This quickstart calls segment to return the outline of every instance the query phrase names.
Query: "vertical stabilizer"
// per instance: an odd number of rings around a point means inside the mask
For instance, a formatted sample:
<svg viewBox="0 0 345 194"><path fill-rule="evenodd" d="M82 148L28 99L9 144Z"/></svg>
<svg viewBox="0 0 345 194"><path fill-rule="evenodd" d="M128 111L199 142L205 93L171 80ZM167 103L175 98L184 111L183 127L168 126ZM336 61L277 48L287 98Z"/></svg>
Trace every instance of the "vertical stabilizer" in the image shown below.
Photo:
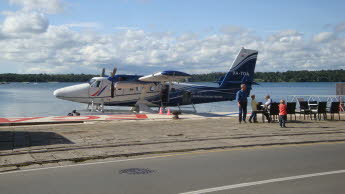
<svg viewBox="0 0 345 194"><path fill-rule="evenodd" d="M234 84L238 85L243 83L247 85L250 89L253 82L255 68L257 59L258 52L259 51L242 48L235 59L231 67L228 72L224 77L223 80L220 80L220 87L225 88L234 86Z"/></svg>

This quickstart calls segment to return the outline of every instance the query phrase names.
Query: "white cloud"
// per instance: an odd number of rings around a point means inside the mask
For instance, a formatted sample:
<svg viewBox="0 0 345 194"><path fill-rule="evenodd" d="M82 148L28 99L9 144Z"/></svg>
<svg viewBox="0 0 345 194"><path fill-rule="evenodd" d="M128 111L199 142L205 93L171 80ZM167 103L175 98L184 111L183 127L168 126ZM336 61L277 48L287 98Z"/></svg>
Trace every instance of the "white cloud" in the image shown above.
<svg viewBox="0 0 345 194"><path fill-rule="evenodd" d="M61 12L64 10L65 4L60 0L10 0L8 1L12 4L21 6L23 11L38 11L44 13L53 14Z"/></svg>
<svg viewBox="0 0 345 194"><path fill-rule="evenodd" d="M119 72L126 73L146 74L161 70L174 69L195 73L201 73L217 71L227 71L238 51L242 47L259 50L257 71L269 71L333 69L345 68L345 39L339 32L343 29L340 23L337 28L330 32L322 32L308 39L302 33L295 30L282 30L263 38L258 36L255 32L244 27L234 26L228 26L221 28L219 32L208 35L196 33L188 33L176 34L169 32L156 33L129 27L117 27L114 33L108 34L86 31L90 28L99 28L100 24L93 22L74 23L61 25L49 25L47 14L56 13L64 8L60 1L56 0L11 0L11 3L24 7L16 12L7 12L0 28L0 67L10 62L18 65L18 73L98 73L100 66L110 67L115 64L119 67ZM44 3L49 5L40 5Z"/></svg>
<svg viewBox="0 0 345 194"><path fill-rule="evenodd" d="M189 33L178 35L167 33L152 33L141 30L133 30L121 31L108 35L95 33L74 31L69 26L49 26L46 32L39 35L20 39L10 39L0 42L0 52L5 54L0 56L0 60L11 60L23 65L22 72L39 73L37 72L58 73L97 73L102 64L109 64L108 68L114 64L118 65L120 73L130 73L145 74L160 70L171 69L186 71L190 73L199 73L217 71L226 71L231 64L238 50L243 46L259 50L259 59L257 67L257 71L277 71L311 69L309 70L344 68L345 48L344 40L338 37L337 41L327 42L320 47L318 42L306 40L301 33L294 31L282 31L271 35L264 40L251 34L238 38L230 34L219 33L204 37Z"/></svg>
<svg viewBox="0 0 345 194"><path fill-rule="evenodd" d="M46 18L44 14L39 13L35 12L11 12L6 13L6 16L2 26L2 33L8 36L17 36L21 34L42 33L46 31L48 27L49 23L48 19Z"/></svg>
<svg viewBox="0 0 345 194"><path fill-rule="evenodd" d="M333 32L322 32L318 34L313 37L313 41L317 42L318 43L325 42L331 40L333 38L334 34Z"/></svg>
<svg viewBox="0 0 345 194"><path fill-rule="evenodd" d="M8 0L11 5L17 5L22 8L14 12L10 11L3 11L2 14L5 15L5 19L0 27L1 31L0 38L23 38L31 35L45 32L49 26L49 22L46 14L54 14L63 11L64 7L64 3L60 0Z"/></svg>
<svg viewBox="0 0 345 194"><path fill-rule="evenodd" d="M301 40L303 36L303 34L298 32L295 30L285 30L275 33L269 37L268 36L268 41L273 42L293 42Z"/></svg>

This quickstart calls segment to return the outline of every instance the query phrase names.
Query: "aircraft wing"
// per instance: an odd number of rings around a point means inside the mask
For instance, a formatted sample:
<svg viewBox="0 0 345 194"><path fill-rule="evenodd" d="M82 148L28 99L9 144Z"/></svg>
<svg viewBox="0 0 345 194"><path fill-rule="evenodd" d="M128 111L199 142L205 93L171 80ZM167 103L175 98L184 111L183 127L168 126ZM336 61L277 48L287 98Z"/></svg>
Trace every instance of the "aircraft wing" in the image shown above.
<svg viewBox="0 0 345 194"><path fill-rule="evenodd" d="M177 71L163 71L161 72L160 72L145 76L139 78L140 81L149 82L171 82L184 80L191 77L192 76L188 74L183 72Z"/></svg>

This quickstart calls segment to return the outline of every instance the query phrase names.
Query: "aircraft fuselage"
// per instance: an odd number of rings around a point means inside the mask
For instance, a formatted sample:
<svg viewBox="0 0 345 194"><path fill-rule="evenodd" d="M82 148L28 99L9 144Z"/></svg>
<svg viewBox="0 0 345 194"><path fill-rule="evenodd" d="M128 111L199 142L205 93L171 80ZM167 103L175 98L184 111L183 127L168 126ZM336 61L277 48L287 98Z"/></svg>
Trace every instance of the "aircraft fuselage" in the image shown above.
<svg viewBox="0 0 345 194"><path fill-rule="evenodd" d="M54 92L54 95L58 98L75 102L88 104L92 103L97 104L103 104L106 106L135 106L140 99L145 104L149 106L161 106L162 102L166 106L174 106L205 103L223 101L233 100L238 89L238 87L232 89L228 88L227 89L223 88L183 83L142 83L134 81L132 85L124 88L116 88L112 99L110 92L110 89L112 82L106 79L101 78L93 78L100 82L98 86L87 83L71 86L59 89ZM165 86L167 89L163 90Z"/></svg>

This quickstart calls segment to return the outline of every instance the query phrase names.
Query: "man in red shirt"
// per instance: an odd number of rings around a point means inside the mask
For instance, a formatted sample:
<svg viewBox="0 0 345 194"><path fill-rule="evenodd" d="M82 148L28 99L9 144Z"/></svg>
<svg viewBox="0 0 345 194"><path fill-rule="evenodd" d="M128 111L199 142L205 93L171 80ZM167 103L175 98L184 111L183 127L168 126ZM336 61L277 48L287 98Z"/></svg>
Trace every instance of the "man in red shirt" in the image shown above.
<svg viewBox="0 0 345 194"><path fill-rule="evenodd" d="M281 100L279 106L279 122L280 126L285 128L287 126L285 125L287 118L287 105L285 104L285 100Z"/></svg>

